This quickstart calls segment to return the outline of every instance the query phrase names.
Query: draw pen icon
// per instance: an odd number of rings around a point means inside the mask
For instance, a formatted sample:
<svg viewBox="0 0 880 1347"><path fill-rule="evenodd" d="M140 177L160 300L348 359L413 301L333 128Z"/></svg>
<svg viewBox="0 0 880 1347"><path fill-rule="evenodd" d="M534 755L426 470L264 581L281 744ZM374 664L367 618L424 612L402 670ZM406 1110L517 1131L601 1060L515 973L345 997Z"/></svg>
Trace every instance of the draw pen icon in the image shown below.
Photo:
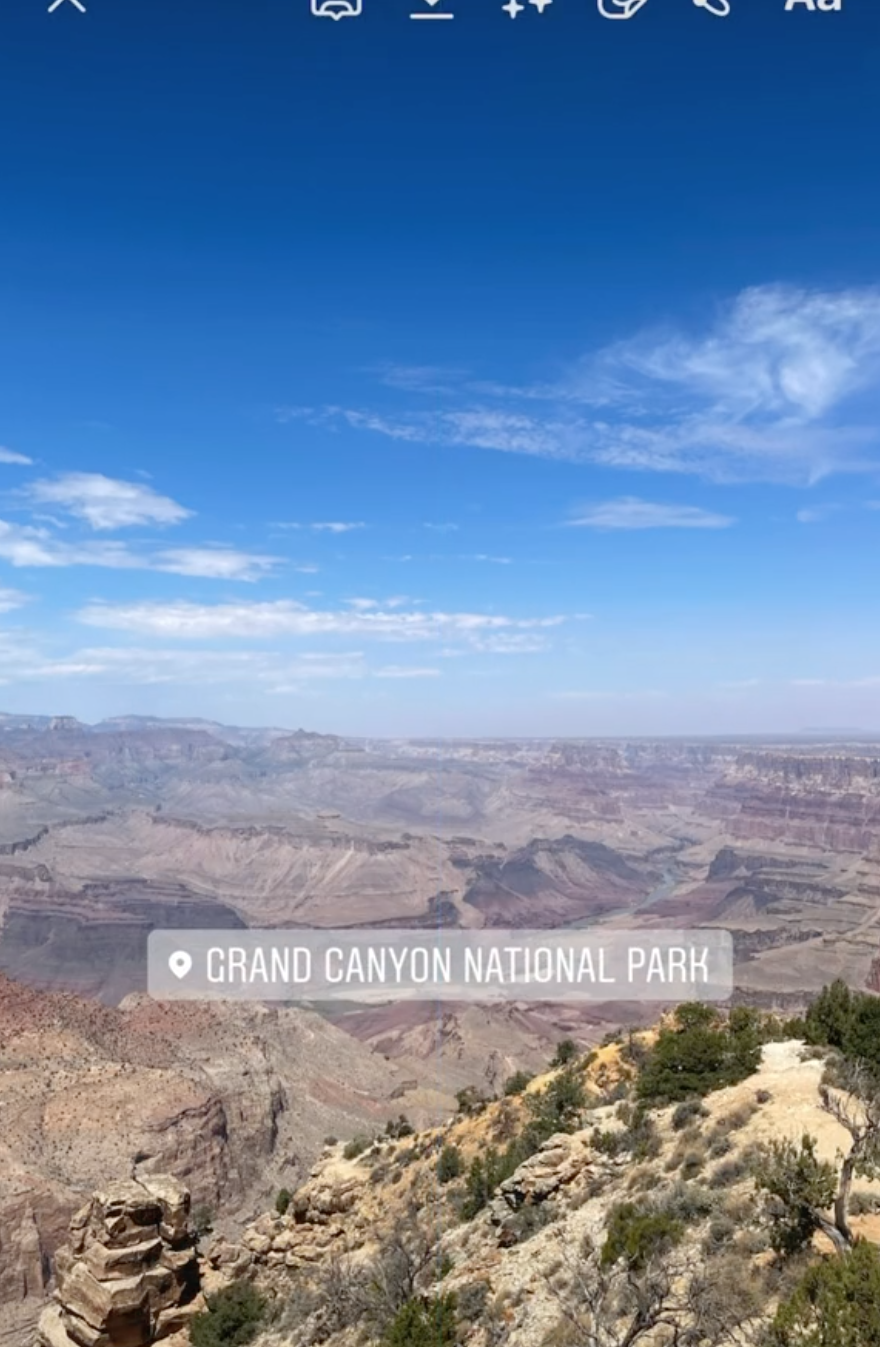
<svg viewBox="0 0 880 1347"><path fill-rule="evenodd" d="M598 11L603 18L614 20L625 20L630 19L646 4L648 0L597 0Z"/></svg>

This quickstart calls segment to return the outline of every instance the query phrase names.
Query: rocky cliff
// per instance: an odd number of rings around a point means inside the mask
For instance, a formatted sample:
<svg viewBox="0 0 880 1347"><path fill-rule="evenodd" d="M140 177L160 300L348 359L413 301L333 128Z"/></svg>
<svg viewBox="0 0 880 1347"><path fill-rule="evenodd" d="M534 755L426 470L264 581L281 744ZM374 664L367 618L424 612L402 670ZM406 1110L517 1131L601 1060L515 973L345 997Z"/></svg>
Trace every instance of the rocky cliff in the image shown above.
<svg viewBox="0 0 880 1347"><path fill-rule="evenodd" d="M55 1260L56 1287L52 1303L40 1317L37 1339L39 1347L151 1347L158 1343L176 1347L189 1339L186 1331L193 1315L203 1308L195 1236L190 1219L190 1193L180 1182L168 1176L155 1176L142 1182L126 1181L104 1186L70 1221L69 1242L58 1250Z"/></svg>
<svg viewBox="0 0 880 1347"><path fill-rule="evenodd" d="M159 1004L139 996L114 1009L70 995L40 993L0 977L0 1305L0 1343L21 1347L30 1340L22 1333L42 1305L53 1258L64 1239L69 1217L108 1176L133 1176L145 1183L169 1172L187 1184L197 1206L231 1223L247 1219L279 1186L297 1186L327 1134L345 1135L364 1126L375 1126L401 1111L395 1093L409 1074L311 1013L283 1007ZM448 1101L414 1087L405 1104L414 1117L439 1116Z"/></svg>
<svg viewBox="0 0 880 1347"><path fill-rule="evenodd" d="M753 751L739 754L734 765L714 784L707 798L707 806L726 819L732 836L752 840L781 841L839 851L872 852L880 839L880 758L873 755L846 756L830 753L819 756L788 752Z"/></svg>
<svg viewBox="0 0 880 1347"><path fill-rule="evenodd" d="M627 1339L621 1320L634 1287L643 1286L642 1313L660 1282L640 1282L638 1261L616 1272L596 1257L621 1205L664 1213L677 1229L668 1265L679 1313L701 1322L702 1330L674 1340L715 1347L723 1343L756 1344L785 1280L781 1273L769 1273L768 1223L756 1191L750 1157L771 1140L813 1135L819 1158L831 1161L850 1144L844 1128L822 1104L822 1063L806 1055L800 1042L768 1044L758 1071L740 1083L711 1093L682 1117L672 1108L657 1109L650 1129L634 1127L632 1107L611 1102L628 1070L614 1045L590 1056L583 1077L588 1096L580 1128L552 1136L485 1196L476 1213L463 1208L464 1173L475 1161L484 1163L516 1134L527 1111L522 1097L493 1102L476 1117L458 1117L440 1128L397 1142L384 1138L353 1160L336 1148L327 1149L284 1215L266 1212L235 1243L219 1239L207 1250L210 1273L226 1280L251 1280L270 1298L272 1323L256 1347L346 1347L378 1337L368 1316L384 1311L371 1296L389 1296L456 1297L457 1340L469 1347L533 1347L537 1344L669 1344L674 1338L643 1331ZM861 1179L854 1209L876 1211L880 1185ZM876 1214L852 1216L854 1230L869 1240L880 1236ZM528 1088L535 1093L552 1079L545 1075ZM459 1167L441 1161L454 1150ZM597 1315L604 1316L604 1326L593 1335Z"/></svg>

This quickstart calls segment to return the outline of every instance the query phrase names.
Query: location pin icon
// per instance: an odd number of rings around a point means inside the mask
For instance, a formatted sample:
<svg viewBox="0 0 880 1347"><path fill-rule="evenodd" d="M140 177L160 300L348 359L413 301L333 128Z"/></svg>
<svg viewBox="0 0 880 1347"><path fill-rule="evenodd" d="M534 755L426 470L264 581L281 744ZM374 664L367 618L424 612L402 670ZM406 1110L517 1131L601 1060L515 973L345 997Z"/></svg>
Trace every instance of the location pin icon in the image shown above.
<svg viewBox="0 0 880 1347"><path fill-rule="evenodd" d="M179 979L184 979L192 969L193 961L192 957L188 952L180 950L172 953L168 960L170 971Z"/></svg>

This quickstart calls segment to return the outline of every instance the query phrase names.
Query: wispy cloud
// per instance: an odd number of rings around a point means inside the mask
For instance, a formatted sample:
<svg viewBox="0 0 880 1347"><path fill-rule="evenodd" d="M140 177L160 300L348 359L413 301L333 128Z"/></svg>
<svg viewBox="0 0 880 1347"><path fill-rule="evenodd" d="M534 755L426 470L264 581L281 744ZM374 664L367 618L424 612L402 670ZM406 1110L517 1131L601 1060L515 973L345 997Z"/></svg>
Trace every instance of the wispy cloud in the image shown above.
<svg viewBox="0 0 880 1347"><path fill-rule="evenodd" d="M22 454L0 445L0 463L10 465L30 466L34 460Z"/></svg>
<svg viewBox="0 0 880 1347"><path fill-rule="evenodd" d="M442 671L429 667L391 665L375 670L375 677L390 679L418 679L440 677Z"/></svg>
<svg viewBox="0 0 880 1347"><path fill-rule="evenodd" d="M811 483L834 471L875 470L880 444L876 410L880 386L880 288L821 291L770 285L748 289L718 311L700 333L673 327L639 333L589 354L551 383L518 387L461 381L448 391L452 405L444 408L395 410L354 408L288 409L280 419L302 417L321 425L345 425L405 442L457 445L640 470L696 473L718 480L774 480Z"/></svg>
<svg viewBox="0 0 880 1347"><path fill-rule="evenodd" d="M583 508L569 524L576 527L586 527L604 530L637 530L663 528L708 529L724 529L735 522L731 517L711 512L695 506L654 503L634 497L623 497Z"/></svg>
<svg viewBox="0 0 880 1347"><path fill-rule="evenodd" d="M0 613L6 613L17 609L25 605L29 600L29 596L17 590L10 588L0 588Z"/></svg>
<svg viewBox="0 0 880 1347"><path fill-rule="evenodd" d="M80 566L119 570L147 570L198 578L255 581L282 563L282 558L250 553L229 547L193 547L137 553L123 543L114 541L69 543L58 539L46 528L13 524L0 520L0 558L17 568L60 568Z"/></svg>
<svg viewBox="0 0 880 1347"><path fill-rule="evenodd" d="M63 654L49 653L31 639L23 639L18 633L0 631L0 685L42 681L57 683L85 680L141 686L172 685L196 687L255 686L268 695L296 694L322 683L374 679L422 679L440 676L440 671L422 666L384 665L372 668L361 651L325 652L307 651L290 656L271 651L236 651L209 649L156 648L147 646L74 648Z"/></svg>
<svg viewBox="0 0 880 1347"><path fill-rule="evenodd" d="M378 367L376 371L381 381L389 387L429 394L435 394L447 392L459 385L466 376L466 370L431 365L413 366L396 363L388 363Z"/></svg>
<svg viewBox="0 0 880 1347"><path fill-rule="evenodd" d="M76 614L80 622L90 626L157 637L186 639L303 637L355 635L396 642L457 640L477 649L490 649L495 641L500 649L506 644L512 649L528 632L527 641L565 622L563 616L527 618L464 612L433 612L347 608L342 610L316 610L290 599L270 602L246 602L209 605L189 602L89 603Z"/></svg>
<svg viewBox="0 0 880 1347"><path fill-rule="evenodd" d="M275 569L282 564L282 558L270 555L252 554L226 546L181 548L160 552L153 557L149 568L185 576L225 580L255 581Z"/></svg>
<svg viewBox="0 0 880 1347"><path fill-rule="evenodd" d="M796 518L799 523L806 524L821 523L841 508L838 504L828 503L815 506L802 508L796 512Z"/></svg>
<svg viewBox="0 0 880 1347"><path fill-rule="evenodd" d="M21 647L8 651L10 657L3 660L6 678L60 680L89 678L140 685L162 684L213 685L244 683L264 686L267 692L293 691L302 686L327 680L358 679L370 676L371 671L360 654L305 654L292 658L269 652L163 649L144 647L90 647L74 650L64 656L48 656L35 649Z"/></svg>
<svg viewBox="0 0 880 1347"><path fill-rule="evenodd" d="M141 525L174 525L190 517L193 512L168 497L160 494L147 485L107 477L96 473L75 472L33 482L24 490L35 503L52 506L86 522L95 531L105 531Z"/></svg>
<svg viewBox="0 0 880 1347"><path fill-rule="evenodd" d="M359 530L366 528L366 523L362 521L320 521L311 523L289 522L276 522L273 527L288 530L310 530L314 532L323 532L337 535Z"/></svg>
<svg viewBox="0 0 880 1347"><path fill-rule="evenodd" d="M403 595L399 595L380 600L364 597L357 597L347 600L348 605L358 611L367 611L385 609L394 609L416 605L423 601L412 599Z"/></svg>

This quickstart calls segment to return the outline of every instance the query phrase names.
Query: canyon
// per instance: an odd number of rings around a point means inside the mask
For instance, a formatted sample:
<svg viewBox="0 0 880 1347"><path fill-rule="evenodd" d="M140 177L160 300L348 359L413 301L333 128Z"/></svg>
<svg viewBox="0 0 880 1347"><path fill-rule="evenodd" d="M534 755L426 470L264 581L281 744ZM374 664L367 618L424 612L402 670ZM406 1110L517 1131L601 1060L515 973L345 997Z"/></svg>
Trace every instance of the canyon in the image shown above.
<svg viewBox="0 0 880 1347"><path fill-rule="evenodd" d="M418 1004L342 1008L153 1002L145 995L145 945L151 929L278 927L624 927L644 929L721 926L733 934L737 999L793 1010L834 976L860 988L880 989L880 742L794 741L367 741L331 735L128 717L89 727L69 718L0 716L0 1290L2 1347L28 1347L74 1213L107 1180L141 1182L165 1173L185 1183L219 1232L234 1235L280 1187L301 1183L327 1135L344 1138L402 1113L423 1127L449 1116L456 1091L472 1084L495 1095L513 1070L536 1071L562 1036L593 1045L619 1024L644 1022L657 1008L615 1004L469 1006Z"/></svg>

